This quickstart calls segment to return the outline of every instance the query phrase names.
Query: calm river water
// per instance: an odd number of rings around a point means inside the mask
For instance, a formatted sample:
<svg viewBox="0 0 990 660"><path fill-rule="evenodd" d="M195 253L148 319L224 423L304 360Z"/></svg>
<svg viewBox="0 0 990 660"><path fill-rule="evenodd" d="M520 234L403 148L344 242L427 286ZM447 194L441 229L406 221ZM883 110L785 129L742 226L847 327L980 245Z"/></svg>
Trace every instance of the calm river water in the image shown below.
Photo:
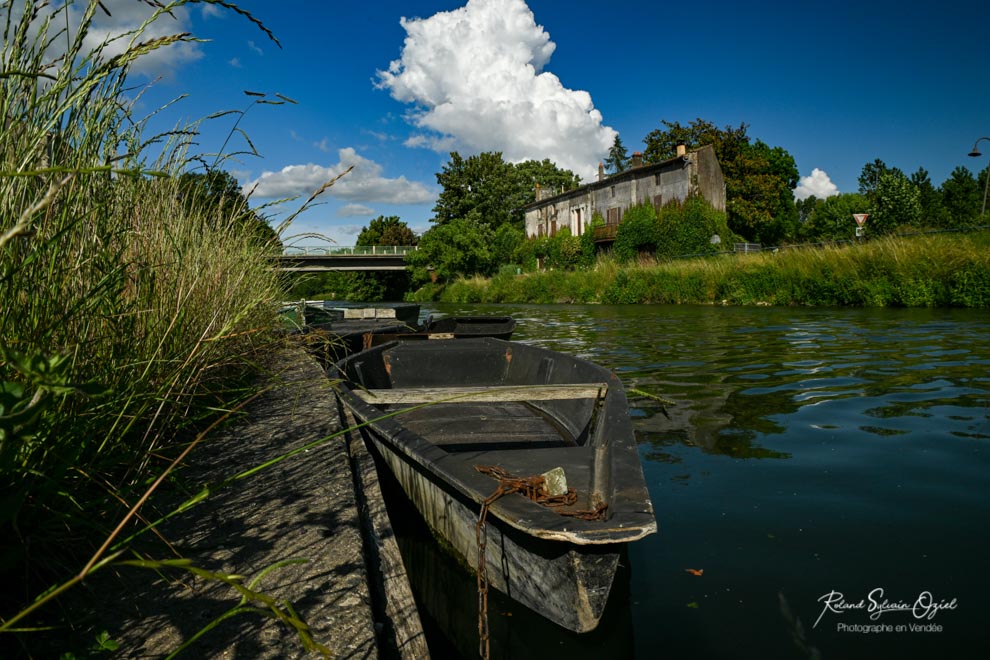
<svg viewBox="0 0 990 660"><path fill-rule="evenodd" d="M492 657L623 658L914 658L985 657L990 594L990 313L979 310L893 310L621 306L430 306L422 312L511 314L520 322L514 339L580 355L617 371L626 385L660 395L676 404L665 408L652 399L629 397L660 532L631 546L600 627L586 636L569 633L496 596L491 602ZM398 514L411 525L398 531L436 657L477 657L475 580L437 547L410 515Z"/></svg>

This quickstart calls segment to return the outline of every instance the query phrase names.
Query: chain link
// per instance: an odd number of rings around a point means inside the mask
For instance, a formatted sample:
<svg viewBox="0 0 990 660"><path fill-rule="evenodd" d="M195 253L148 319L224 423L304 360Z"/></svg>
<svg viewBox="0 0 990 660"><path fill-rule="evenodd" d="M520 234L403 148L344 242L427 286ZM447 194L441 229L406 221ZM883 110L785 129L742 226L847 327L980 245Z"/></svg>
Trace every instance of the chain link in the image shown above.
<svg viewBox="0 0 990 660"><path fill-rule="evenodd" d="M488 582L486 554L487 550L487 517L490 505L503 496L517 492L540 504L550 507L572 506L577 500L576 490L570 487L565 494L553 496L546 491L544 476L514 477L498 466L475 466L476 471L494 477L500 484L482 503L476 528L476 539L478 551L477 568L479 656L485 660L490 658L490 635L488 617ZM557 510L557 514L588 520L599 520L604 519L608 505L596 500L592 509L572 511Z"/></svg>

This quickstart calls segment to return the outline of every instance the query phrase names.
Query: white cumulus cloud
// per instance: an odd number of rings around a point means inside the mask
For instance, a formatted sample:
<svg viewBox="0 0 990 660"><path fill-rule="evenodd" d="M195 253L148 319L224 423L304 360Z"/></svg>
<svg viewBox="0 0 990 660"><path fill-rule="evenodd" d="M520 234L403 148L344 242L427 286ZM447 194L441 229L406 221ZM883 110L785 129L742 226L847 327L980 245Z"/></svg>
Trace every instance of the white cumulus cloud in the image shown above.
<svg viewBox="0 0 990 660"><path fill-rule="evenodd" d="M337 210L336 215L339 217L369 217L375 215L374 209L360 204L347 204Z"/></svg>
<svg viewBox="0 0 990 660"><path fill-rule="evenodd" d="M99 8L94 16L93 23L84 41L86 49L95 48L106 42L103 53L105 59L125 52L136 31L154 14L154 8L144 3L131 0L103 0L102 7L106 8L106 13ZM151 77L160 75L170 77L177 66L200 59L203 55L198 43L190 42L179 42L153 51L137 59L130 67L131 71ZM143 42L191 31L190 11L183 7L176 7L161 15L145 29L135 41ZM81 16L81 10L85 3L77 3L69 6L71 24L77 25Z"/></svg>
<svg viewBox="0 0 990 660"><path fill-rule="evenodd" d="M826 172L818 168L814 168L809 176L802 177L794 191L795 198L799 200L803 200L813 195L818 199L822 199L840 194L838 188L830 179Z"/></svg>
<svg viewBox="0 0 990 660"><path fill-rule="evenodd" d="M395 100L416 105L410 116L414 125L427 133L407 140L407 145L468 152L501 151L508 162L547 158L589 181L614 141L616 130L602 124L602 115L594 106L589 92L565 88L557 76L544 69L556 47L524 0L469 0L464 7L422 19L402 18L401 23L407 33L400 59L391 62L387 71L378 71L378 86L389 91Z"/></svg>
<svg viewBox="0 0 990 660"><path fill-rule="evenodd" d="M327 182L344 173L352 165L352 170L341 178L322 194L350 202L371 202L395 204L420 204L434 201L435 195L421 183L407 180L405 176L390 179L382 176L382 166L372 160L362 157L351 147L338 150L339 162L332 165L305 164L287 166L276 172L265 171L255 180L243 186L245 191L252 191L254 197L273 199L310 195Z"/></svg>

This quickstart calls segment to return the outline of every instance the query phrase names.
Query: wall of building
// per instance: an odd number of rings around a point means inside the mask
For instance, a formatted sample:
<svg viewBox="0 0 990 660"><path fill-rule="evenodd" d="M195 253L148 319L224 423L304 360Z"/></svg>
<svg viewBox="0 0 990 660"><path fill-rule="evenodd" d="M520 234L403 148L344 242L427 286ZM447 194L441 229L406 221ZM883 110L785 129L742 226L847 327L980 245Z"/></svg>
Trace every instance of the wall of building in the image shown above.
<svg viewBox="0 0 990 660"><path fill-rule="evenodd" d="M568 192L550 197L540 194L541 200L524 208L526 236L552 235L564 227L568 227L573 235L581 235L590 224L593 214L600 213L608 224L619 224L623 214L632 206L646 202L658 207L672 200L683 200L693 193L700 193L718 210L725 210L725 189L721 171L712 148L708 146L687 154L656 164L636 167Z"/></svg>

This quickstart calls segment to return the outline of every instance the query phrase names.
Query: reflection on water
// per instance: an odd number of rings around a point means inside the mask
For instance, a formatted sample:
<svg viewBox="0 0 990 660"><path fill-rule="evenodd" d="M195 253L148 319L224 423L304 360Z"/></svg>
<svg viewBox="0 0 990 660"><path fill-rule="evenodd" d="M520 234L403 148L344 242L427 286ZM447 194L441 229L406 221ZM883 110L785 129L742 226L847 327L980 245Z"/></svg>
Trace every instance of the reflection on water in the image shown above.
<svg viewBox="0 0 990 660"><path fill-rule="evenodd" d="M425 312L512 314L519 323L514 339L580 355L616 370L626 384L675 402L670 407L648 398L631 398L631 408L661 533L629 547L632 578L627 594L609 602L628 611L597 632L615 652L607 657L804 657L811 646L826 658L871 657L959 657L979 635L990 587L982 559L990 540L986 525L990 512L990 315L974 310L877 310L623 306L437 306ZM878 622L891 624L892 632L855 633L839 628L872 622L863 610L821 614L821 598L834 589L857 603L878 587L890 598L913 602L923 593L957 600L957 607L937 613L938 632L899 632L895 626L917 623L909 612L886 612ZM460 602L446 608L469 614L465 623L437 619L442 627L476 633L476 606ZM805 652L794 643L795 625L780 604L782 595L806 632ZM574 641L560 628L529 633L568 646ZM511 628L498 634L523 636L525 613L513 613ZM475 598L473 578L463 574L465 598ZM515 640L510 657L530 657ZM699 577L685 569L704 569Z"/></svg>

